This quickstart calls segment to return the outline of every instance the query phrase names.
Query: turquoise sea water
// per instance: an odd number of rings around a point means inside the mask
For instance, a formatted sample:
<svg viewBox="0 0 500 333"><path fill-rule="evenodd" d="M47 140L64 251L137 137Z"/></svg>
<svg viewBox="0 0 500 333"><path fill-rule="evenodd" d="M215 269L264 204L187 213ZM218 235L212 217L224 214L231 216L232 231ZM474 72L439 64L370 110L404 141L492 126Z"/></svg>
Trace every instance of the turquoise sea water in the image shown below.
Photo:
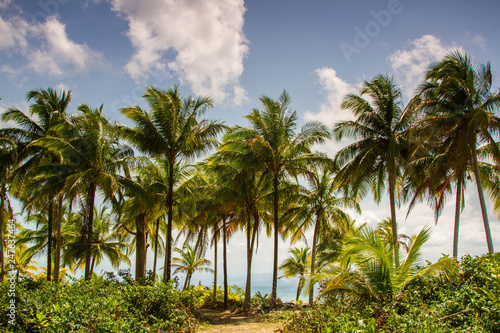
<svg viewBox="0 0 500 333"><path fill-rule="evenodd" d="M295 300L298 283L298 278L283 278L278 279L277 296L279 298L284 302L288 302ZM266 294L270 294L272 289L272 274L254 274L252 278L251 292L252 296L259 291L262 295ZM213 276L201 273L195 273L192 279L192 283L200 284L207 287L211 288L213 284ZM246 281L246 277L242 276L228 276L228 284L237 286L244 289ZM218 276L218 286L221 287L223 282L222 276ZM300 299L304 301L308 300L307 296L301 294ZM181 278L181 282L183 282Z"/></svg>

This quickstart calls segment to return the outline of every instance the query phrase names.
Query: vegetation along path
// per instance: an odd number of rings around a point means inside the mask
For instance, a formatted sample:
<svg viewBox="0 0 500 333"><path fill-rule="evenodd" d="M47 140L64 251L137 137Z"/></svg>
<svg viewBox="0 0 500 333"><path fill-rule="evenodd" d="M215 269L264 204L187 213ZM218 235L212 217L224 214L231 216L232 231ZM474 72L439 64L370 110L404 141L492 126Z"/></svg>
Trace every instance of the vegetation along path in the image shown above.
<svg viewBox="0 0 500 333"><path fill-rule="evenodd" d="M199 309L198 314L202 322L208 323L208 325L202 326L197 332L209 332L213 333L220 332L241 332L264 333L279 331L279 324L265 322L259 315L245 314L238 312L235 313L228 310Z"/></svg>

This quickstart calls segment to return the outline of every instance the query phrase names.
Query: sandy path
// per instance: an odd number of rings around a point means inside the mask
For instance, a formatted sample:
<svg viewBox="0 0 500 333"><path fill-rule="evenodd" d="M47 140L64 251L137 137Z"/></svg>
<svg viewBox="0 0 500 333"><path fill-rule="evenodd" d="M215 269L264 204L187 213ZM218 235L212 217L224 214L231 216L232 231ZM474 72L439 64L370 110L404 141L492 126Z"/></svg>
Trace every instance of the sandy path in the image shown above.
<svg viewBox="0 0 500 333"><path fill-rule="evenodd" d="M261 320L259 316L250 315L246 315L239 313L231 313L230 311L226 311L207 309L199 309L198 312L201 322L208 322L209 325L200 328L197 332L208 332L212 333L221 332L232 332L230 333L242 332L269 333L273 333L279 328L279 324L268 323Z"/></svg>

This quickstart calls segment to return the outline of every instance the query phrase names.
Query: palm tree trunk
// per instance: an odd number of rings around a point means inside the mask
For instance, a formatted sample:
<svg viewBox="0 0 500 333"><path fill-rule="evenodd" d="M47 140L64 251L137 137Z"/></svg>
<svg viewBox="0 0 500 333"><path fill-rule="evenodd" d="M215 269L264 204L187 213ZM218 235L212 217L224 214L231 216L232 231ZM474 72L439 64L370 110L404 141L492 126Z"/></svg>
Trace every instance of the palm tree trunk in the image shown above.
<svg viewBox="0 0 500 333"><path fill-rule="evenodd" d="M223 222L223 269L224 289L224 308L227 309L228 307L228 290L227 269L227 238L226 221L224 217Z"/></svg>
<svg viewBox="0 0 500 333"><path fill-rule="evenodd" d="M244 307L244 311L248 310L250 306L251 290L251 268L252 260L251 237L251 215L247 213L247 226L246 230L247 246L247 273L245 290Z"/></svg>
<svg viewBox="0 0 500 333"><path fill-rule="evenodd" d="M217 270L218 262L217 240L217 225L215 225L214 228L214 274L214 278L213 287L214 285L213 294L213 302L216 302L217 300Z"/></svg>
<svg viewBox="0 0 500 333"><path fill-rule="evenodd" d="M398 233L398 229L396 217L395 196L395 183L394 176L389 169L389 195L390 199L391 219L393 242L394 259L395 267L399 267L399 250Z"/></svg>
<svg viewBox="0 0 500 333"><path fill-rule="evenodd" d="M299 300L300 294L304 284L304 277L300 277L297 289L296 296L296 303ZM311 300L309 303L312 304Z"/></svg>
<svg viewBox="0 0 500 333"><path fill-rule="evenodd" d="M155 238L154 245L155 243L154 256L153 277L155 280L156 282L156 273L157 265L158 247L159 231L159 227L160 219L159 217L156 222L155 233Z"/></svg>
<svg viewBox="0 0 500 333"><path fill-rule="evenodd" d="M90 274L91 275L92 275L94 270L96 258L96 256L93 256L91 265Z"/></svg>
<svg viewBox="0 0 500 333"><path fill-rule="evenodd" d="M55 248L54 265L54 280L57 284L59 281L60 268L61 248L61 229L62 225L63 203L63 196L59 194L58 203L57 213L56 230Z"/></svg>
<svg viewBox="0 0 500 333"><path fill-rule="evenodd" d="M143 280L146 278L146 270L147 242L146 237L145 214L141 213L135 218L136 226L136 268L135 277L136 281Z"/></svg>
<svg viewBox="0 0 500 333"><path fill-rule="evenodd" d="M4 202L6 194L6 184L2 182L2 186L0 192L0 282L4 280L5 273L4 254L4 232L3 234L4 226L4 207L5 203Z"/></svg>
<svg viewBox="0 0 500 333"><path fill-rule="evenodd" d="M478 163L477 153L475 147L472 151L474 167L474 171L476 182L479 198L481 209L486 237L487 244L489 253L494 253L493 245L489 223L484 196Z"/></svg>
<svg viewBox="0 0 500 333"><path fill-rule="evenodd" d="M51 199L48 205L48 227L47 231L48 235L47 248L47 281L51 281L52 279L52 258L53 236L53 221L54 213L53 200Z"/></svg>
<svg viewBox="0 0 500 333"><path fill-rule="evenodd" d="M89 186L87 196L87 237L85 265L85 280L91 280L91 269L92 247L92 236L93 223L94 211L95 189L95 184L91 183Z"/></svg>
<svg viewBox="0 0 500 333"><path fill-rule="evenodd" d="M166 283L171 280L171 267L172 245L172 240L173 218L173 199L174 167L174 163L170 163L169 175L169 179L167 199L167 206L168 210L167 221L167 226L166 245L165 254L164 271L163 282Z"/></svg>
<svg viewBox="0 0 500 333"><path fill-rule="evenodd" d="M185 283L184 282L183 290L187 290L189 283L190 277L190 273L188 272L186 276Z"/></svg>
<svg viewBox="0 0 500 333"><path fill-rule="evenodd" d="M274 244L273 267L272 287L271 298L271 306L274 307L276 303L277 297L277 286L278 264L278 243L279 237L278 239L279 227L279 204L278 199L279 201L278 184L278 175L274 175L273 184L273 199L274 203L273 207L274 223Z"/></svg>
<svg viewBox="0 0 500 333"><path fill-rule="evenodd" d="M316 217L316 223L314 229L312 245L311 264L311 284L309 294L309 304L312 305L314 300L314 285L312 281L313 276L315 272L315 260L317 248L317 242L319 223L320 223L319 219L319 215L317 212ZM298 301L298 297L297 295L297 299Z"/></svg>
<svg viewBox="0 0 500 333"><path fill-rule="evenodd" d="M455 211L454 232L453 241L453 257L456 258L458 257L458 247L459 231L460 215L461 211L462 195L462 186L463 178L462 180L462 175L461 173L458 177L457 184L456 202Z"/></svg>

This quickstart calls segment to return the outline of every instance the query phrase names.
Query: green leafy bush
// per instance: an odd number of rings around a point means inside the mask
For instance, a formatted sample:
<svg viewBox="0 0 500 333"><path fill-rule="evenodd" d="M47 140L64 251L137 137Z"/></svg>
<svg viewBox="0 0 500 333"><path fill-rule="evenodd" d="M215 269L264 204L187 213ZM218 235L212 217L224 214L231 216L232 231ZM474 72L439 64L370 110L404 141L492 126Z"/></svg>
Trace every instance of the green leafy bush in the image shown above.
<svg viewBox="0 0 500 333"><path fill-rule="evenodd" d="M317 308L275 312L270 315L271 321L283 322L283 331L288 332L432 332L447 332L462 333L485 332L500 333L500 252L477 257L465 256L460 261L460 278L454 282L447 282L439 278L417 278L402 291L393 301L385 303L371 303L367 306L360 307L353 303L347 303L341 299L329 298Z"/></svg>
<svg viewBox="0 0 500 333"><path fill-rule="evenodd" d="M0 318L0 330L8 332L187 332L194 331L195 321L191 310L200 302L195 293L179 291L170 284L165 285L161 284L146 286L127 283L119 283L115 281L100 278L90 281L78 280L71 283L54 284L45 281L39 282L28 280L19 281L16 285L16 326L10 325L7 316L8 312L7 305L10 299L7 295L8 284L3 282L0 286L0 304L2 311Z"/></svg>

